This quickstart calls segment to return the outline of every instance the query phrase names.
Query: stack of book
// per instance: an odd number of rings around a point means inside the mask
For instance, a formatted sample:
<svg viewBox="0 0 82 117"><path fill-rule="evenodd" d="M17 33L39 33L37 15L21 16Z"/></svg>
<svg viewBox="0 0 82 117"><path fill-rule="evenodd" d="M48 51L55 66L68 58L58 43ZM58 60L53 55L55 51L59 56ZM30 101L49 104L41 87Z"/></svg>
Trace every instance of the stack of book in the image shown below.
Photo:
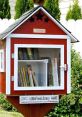
<svg viewBox="0 0 82 117"><path fill-rule="evenodd" d="M18 51L18 59L21 60L26 60L39 59L39 55L38 48L19 48Z"/></svg>
<svg viewBox="0 0 82 117"><path fill-rule="evenodd" d="M21 65L18 70L18 86L23 87L34 86L38 86L38 82L36 78L35 73L32 69L32 67L33 66L29 65L24 66L26 65Z"/></svg>

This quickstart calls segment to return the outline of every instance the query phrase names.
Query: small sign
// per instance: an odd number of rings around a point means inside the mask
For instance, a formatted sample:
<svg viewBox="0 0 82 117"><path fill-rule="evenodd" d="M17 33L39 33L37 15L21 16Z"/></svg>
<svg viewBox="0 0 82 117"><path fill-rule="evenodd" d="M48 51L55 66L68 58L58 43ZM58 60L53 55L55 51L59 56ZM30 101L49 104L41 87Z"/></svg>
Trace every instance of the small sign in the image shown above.
<svg viewBox="0 0 82 117"><path fill-rule="evenodd" d="M47 103L59 103L59 95L33 95L29 96L20 96L19 100L20 104L34 104Z"/></svg>
<svg viewBox="0 0 82 117"><path fill-rule="evenodd" d="M33 31L33 33L46 33L46 29L44 29L34 28Z"/></svg>

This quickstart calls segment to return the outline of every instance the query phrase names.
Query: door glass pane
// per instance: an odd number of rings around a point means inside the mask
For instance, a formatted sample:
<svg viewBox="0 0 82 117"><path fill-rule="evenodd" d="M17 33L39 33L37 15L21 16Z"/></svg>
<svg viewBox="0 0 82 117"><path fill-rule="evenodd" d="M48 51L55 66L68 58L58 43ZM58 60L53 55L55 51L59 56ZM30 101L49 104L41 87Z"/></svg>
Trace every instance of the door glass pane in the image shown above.
<svg viewBox="0 0 82 117"><path fill-rule="evenodd" d="M61 82L61 75L60 77L61 71L60 67L61 65L61 49L59 48L18 48L18 86L21 87L47 87L60 86Z"/></svg>

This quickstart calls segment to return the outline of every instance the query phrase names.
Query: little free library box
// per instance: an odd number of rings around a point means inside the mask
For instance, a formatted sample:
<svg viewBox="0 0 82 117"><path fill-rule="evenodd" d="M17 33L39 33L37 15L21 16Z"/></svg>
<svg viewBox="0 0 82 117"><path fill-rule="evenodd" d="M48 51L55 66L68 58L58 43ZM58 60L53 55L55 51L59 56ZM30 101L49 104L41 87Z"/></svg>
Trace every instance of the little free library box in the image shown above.
<svg viewBox="0 0 82 117"><path fill-rule="evenodd" d="M44 7L40 6L35 8L34 8L24 14L18 19L17 19L13 25L12 25L0 35L0 92L6 94L8 98L9 96L16 97L15 99L21 96L32 95L58 95L70 93L71 87L71 82L70 77L71 79L71 72L70 74L71 68L71 61L70 57L71 53L71 43L74 43L78 41L61 23L52 17Z"/></svg>

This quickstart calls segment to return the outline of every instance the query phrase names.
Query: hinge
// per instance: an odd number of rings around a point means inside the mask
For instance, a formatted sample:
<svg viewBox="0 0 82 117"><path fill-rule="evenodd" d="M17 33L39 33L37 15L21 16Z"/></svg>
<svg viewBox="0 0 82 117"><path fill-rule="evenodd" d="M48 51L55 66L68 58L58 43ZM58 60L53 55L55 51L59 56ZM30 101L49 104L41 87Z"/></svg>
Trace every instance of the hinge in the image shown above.
<svg viewBox="0 0 82 117"><path fill-rule="evenodd" d="M12 59L14 59L14 53L12 53Z"/></svg>
<svg viewBox="0 0 82 117"><path fill-rule="evenodd" d="M11 80L14 81L14 76L11 76Z"/></svg>
<svg viewBox="0 0 82 117"><path fill-rule="evenodd" d="M65 66L60 66L60 70L61 69L65 71L68 71L68 65L66 64L63 65Z"/></svg>

